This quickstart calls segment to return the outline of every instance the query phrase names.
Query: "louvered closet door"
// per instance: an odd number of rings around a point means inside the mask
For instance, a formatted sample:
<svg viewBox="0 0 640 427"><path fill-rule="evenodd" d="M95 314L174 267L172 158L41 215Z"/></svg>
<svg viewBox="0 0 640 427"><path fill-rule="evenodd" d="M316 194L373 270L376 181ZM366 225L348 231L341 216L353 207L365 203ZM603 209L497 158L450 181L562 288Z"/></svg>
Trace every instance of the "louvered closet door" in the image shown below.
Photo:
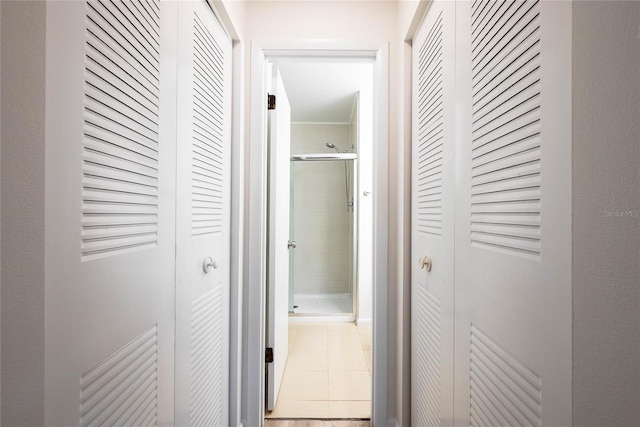
<svg viewBox="0 0 640 427"><path fill-rule="evenodd" d="M455 11L453 2L439 1L432 3L413 45L412 209L412 379L412 425L421 427L450 424L453 416L453 316L454 284L453 280L454 208L454 101L455 45L454 41ZM419 260L429 256L432 263L431 271L419 264Z"/></svg>
<svg viewBox="0 0 640 427"><path fill-rule="evenodd" d="M566 2L476 0L457 3L457 83L459 112L456 149L457 174L456 197L456 416L461 423L476 426L571 426L571 246L570 233L571 133L570 97L571 79L571 4Z"/></svg>
<svg viewBox="0 0 640 427"><path fill-rule="evenodd" d="M178 74L177 241L176 373L176 424L182 426L228 426L228 373L230 225L231 81L231 42L204 0L190 2L180 2L178 8Z"/></svg>
<svg viewBox="0 0 640 427"><path fill-rule="evenodd" d="M171 41L175 39L175 12L170 4L153 1L50 2L47 6L46 198L45 381L45 426L134 425L173 424L173 373L175 206L175 52Z"/></svg>

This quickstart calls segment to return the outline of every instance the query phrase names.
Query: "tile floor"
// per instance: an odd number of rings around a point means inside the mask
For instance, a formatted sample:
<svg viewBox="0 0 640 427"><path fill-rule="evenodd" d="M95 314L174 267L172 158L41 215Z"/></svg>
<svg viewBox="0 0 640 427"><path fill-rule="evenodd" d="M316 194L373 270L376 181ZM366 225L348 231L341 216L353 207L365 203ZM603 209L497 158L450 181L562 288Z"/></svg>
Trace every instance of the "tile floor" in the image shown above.
<svg viewBox="0 0 640 427"><path fill-rule="evenodd" d="M353 323L295 323L289 325L289 355L275 411L267 414L267 418L369 418L371 409L371 326L357 326Z"/></svg>

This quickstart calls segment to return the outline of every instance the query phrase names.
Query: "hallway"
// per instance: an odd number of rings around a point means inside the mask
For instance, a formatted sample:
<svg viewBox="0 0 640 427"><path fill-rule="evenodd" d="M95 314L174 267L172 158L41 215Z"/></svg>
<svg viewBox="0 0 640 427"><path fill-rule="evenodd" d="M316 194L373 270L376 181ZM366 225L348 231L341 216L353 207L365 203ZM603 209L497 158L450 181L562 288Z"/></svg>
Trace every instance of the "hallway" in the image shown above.
<svg viewBox="0 0 640 427"><path fill-rule="evenodd" d="M640 426L640 94L640 1L568 0L168 1L146 0L52 1L0 1L1 115L0 299L1 425L152 425L260 427L265 418L265 368L273 355L291 355L281 394L267 427L346 427L387 426L463 425ZM289 347L266 344L268 234L266 121L273 94L265 85L268 60L287 62L300 53L314 59L333 55L374 62L374 115L367 138L374 146L375 180L352 194L371 201L375 238L359 247L370 247L371 281L375 333L347 324L291 326ZM352 419L339 424L316 417Z"/></svg>

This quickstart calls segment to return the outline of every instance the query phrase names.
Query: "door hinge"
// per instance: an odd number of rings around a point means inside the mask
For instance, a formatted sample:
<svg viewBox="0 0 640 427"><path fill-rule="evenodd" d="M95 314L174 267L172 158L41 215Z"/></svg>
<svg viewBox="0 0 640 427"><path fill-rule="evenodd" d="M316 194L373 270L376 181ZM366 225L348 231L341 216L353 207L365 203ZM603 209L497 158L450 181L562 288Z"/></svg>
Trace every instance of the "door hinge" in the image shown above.
<svg viewBox="0 0 640 427"><path fill-rule="evenodd" d="M274 359L274 357L273 348L266 348L265 353L265 363L273 363Z"/></svg>
<svg viewBox="0 0 640 427"><path fill-rule="evenodd" d="M268 110L274 110L276 107L276 95L268 94L267 97Z"/></svg>

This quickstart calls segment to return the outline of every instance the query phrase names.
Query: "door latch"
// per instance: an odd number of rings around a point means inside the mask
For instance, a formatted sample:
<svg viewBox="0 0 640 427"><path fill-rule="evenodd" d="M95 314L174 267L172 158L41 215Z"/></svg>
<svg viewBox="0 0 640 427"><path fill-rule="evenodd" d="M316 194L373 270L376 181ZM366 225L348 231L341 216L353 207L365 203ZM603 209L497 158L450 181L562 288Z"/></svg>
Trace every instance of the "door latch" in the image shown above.
<svg viewBox="0 0 640 427"><path fill-rule="evenodd" d="M274 357L273 348L269 348L268 346L265 351L265 363L273 363L274 359Z"/></svg>

